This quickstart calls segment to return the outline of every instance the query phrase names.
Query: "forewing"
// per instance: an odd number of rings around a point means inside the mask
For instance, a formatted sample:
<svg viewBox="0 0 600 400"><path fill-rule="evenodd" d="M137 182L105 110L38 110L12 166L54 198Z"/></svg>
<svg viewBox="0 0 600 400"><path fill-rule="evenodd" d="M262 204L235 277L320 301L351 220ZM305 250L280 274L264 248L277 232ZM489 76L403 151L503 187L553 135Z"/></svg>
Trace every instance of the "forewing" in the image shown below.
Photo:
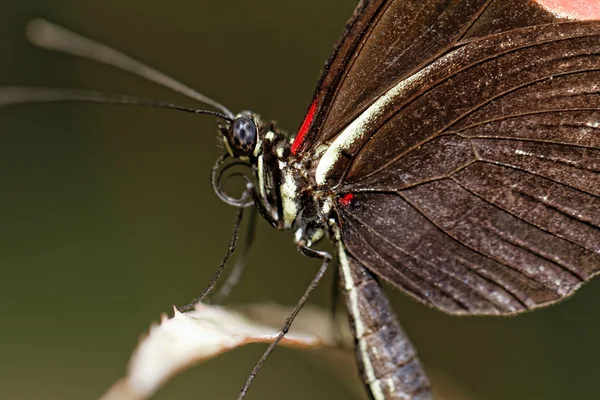
<svg viewBox="0 0 600 400"><path fill-rule="evenodd" d="M526 26L553 22L558 19L537 5L533 0L404 0L400 1L386 0L366 0L359 3L331 57L326 64L307 116L297 136L292 149L294 153L316 148L318 144L326 142L332 138L362 111L393 85L449 51L458 43L495 33Z"/></svg>
<svg viewBox="0 0 600 400"><path fill-rule="evenodd" d="M467 42L417 73L418 78L401 87L378 111L363 136L356 136L329 170L329 180L337 181L339 194L354 193L354 198L338 206L343 238L349 252L373 271L427 303L451 313L490 314L515 313L556 301L569 295L600 270L600 22L545 25L511 31Z"/></svg>

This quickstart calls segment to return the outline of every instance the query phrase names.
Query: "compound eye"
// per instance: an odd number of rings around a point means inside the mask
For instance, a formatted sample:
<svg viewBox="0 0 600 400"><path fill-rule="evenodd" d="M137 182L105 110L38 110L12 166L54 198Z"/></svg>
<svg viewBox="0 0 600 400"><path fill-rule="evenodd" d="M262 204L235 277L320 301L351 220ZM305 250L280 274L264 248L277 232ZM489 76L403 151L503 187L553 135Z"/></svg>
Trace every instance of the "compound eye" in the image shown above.
<svg viewBox="0 0 600 400"><path fill-rule="evenodd" d="M231 147L235 154L242 156L250 155L254 150L257 140L257 128L253 120L247 116L241 116L236 118L231 127L228 133L228 140Z"/></svg>

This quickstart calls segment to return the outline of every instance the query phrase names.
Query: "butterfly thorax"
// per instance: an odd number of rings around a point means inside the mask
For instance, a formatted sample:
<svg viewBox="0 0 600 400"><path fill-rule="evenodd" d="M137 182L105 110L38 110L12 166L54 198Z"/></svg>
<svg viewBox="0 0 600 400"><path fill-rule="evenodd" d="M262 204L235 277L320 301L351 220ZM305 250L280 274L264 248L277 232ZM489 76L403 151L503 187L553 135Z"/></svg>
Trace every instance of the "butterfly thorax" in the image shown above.
<svg viewBox="0 0 600 400"><path fill-rule="evenodd" d="M325 192L314 190L315 186L310 173L312 169L311 157L301 157L292 154L290 138L278 128L274 121L265 122L255 113L246 111L237 115L232 123L220 129L229 155L251 166L254 173L259 212L278 230L294 230L295 242L309 245L321 239L327 231L327 223L331 209L332 200Z"/></svg>

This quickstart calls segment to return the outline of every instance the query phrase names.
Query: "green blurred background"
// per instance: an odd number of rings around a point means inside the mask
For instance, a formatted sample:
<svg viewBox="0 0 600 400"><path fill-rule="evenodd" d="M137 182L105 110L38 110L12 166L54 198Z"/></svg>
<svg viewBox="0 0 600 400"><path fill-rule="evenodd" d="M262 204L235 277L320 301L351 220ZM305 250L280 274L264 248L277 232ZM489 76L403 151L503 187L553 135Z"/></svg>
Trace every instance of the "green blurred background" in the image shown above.
<svg viewBox="0 0 600 400"><path fill-rule="evenodd" d="M127 360L139 337L160 314L197 296L216 268L228 244L234 210L215 199L208 181L209 169L219 155L214 118L167 111L97 105L38 105L0 109L0 296L2 307L0 331L0 399L95 399L124 372ZM252 109L292 130L299 126L321 68L354 6L354 1L312 0L285 2L273 0L236 1L132 0L78 1L55 0L2 1L0 5L0 84L30 84L94 89L194 104L175 94L113 69L31 47L22 36L25 22L39 15L122 49L226 104L232 110ZM484 399L599 399L600 278L563 304L515 318L453 318L416 304L396 291L389 290L401 318L427 365ZM295 251L290 233L277 233L261 221L256 245L242 283L229 300L233 303L270 301L294 305L319 265L304 258ZM327 376L298 351L279 349L261 371L247 399L350 399L340 383ZM239 349L181 374L158 392L156 399L233 399L264 348L258 345ZM330 299L330 276L313 297L313 302L326 306Z"/></svg>

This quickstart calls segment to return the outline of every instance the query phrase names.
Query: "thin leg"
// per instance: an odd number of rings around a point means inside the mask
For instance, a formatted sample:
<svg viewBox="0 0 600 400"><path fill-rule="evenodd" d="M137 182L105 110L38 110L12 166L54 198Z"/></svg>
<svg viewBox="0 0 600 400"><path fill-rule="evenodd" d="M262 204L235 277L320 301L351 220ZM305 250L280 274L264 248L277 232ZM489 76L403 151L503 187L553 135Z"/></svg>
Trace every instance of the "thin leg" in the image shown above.
<svg viewBox="0 0 600 400"><path fill-rule="evenodd" d="M232 290L239 282L243 271L247 263L248 255L254 241L256 232L256 222L257 210L253 207L250 211L249 221L245 240L244 244L231 272L223 284L215 295L210 298L213 304L221 303L228 297Z"/></svg>
<svg viewBox="0 0 600 400"><path fill-rule="evenodd" d="M243 400L251 384L259 370L281 340L289 330L295 318L308 299L310 295L324 275L331 260L331 255L325 252L314 250L300 244L299 243L298 249L302 254L311 258L317 258L322 260L322 264L318 272L305 292L300 300L294 308L292 312L287 318L275 341L270 345L253 369L238 397L238 400Z"/></svg>
<svg viewBox="0 0 600 400"><path fill-rule="evenodd" d="M265 203L263 203L257 193L254 189L254 184L248 181L247 186L247 190L252 199L257 210L260 215L272 226L279 230L283 229L282 228L282 222L273 217L272 213L266 208Z"/></svg>
<svg viewBox="0 0 600 400"><path fill-rule="evenodd" d="M239 236L239 232L241 224L243 218L244 208L239 208L234 225L233 231L229 246L226 254L219 267L213 276L207 287L205 288L203 292L190 303L186 305L179 307L179 311L183 312L191 310L200 302L204 299L206 295L212 291L216 284L224 269L235 250Z"/></svg>

